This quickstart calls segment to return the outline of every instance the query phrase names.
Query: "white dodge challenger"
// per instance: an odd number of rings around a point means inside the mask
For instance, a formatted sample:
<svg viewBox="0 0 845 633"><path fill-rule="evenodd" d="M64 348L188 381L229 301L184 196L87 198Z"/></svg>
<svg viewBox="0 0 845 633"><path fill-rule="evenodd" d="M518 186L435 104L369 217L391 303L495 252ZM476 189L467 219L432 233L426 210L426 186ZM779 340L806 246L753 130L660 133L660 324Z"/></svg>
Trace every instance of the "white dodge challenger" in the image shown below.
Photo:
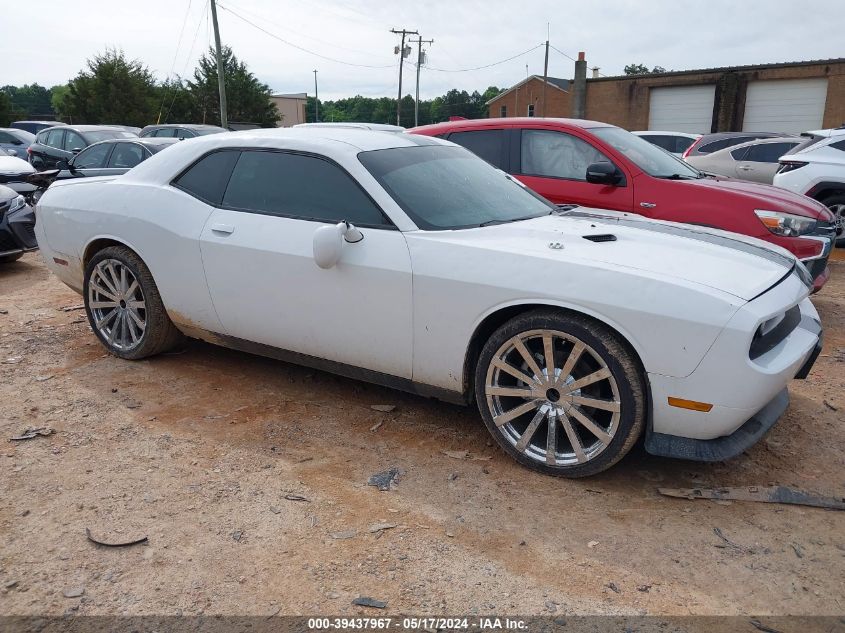
<svg viewBox="0 0 845 633"><path fill-rule="evenodd" d="M611 213L555 207L459 146L438 139L374 131L318 128L295 130L265 130L208 136L181 142L120 176L54 183L38 203L36 234L45 262L64 283L82 294L93 332L113 355L136 360L171 349L183 335L445 400L477 404L486 425L501 447L519 462L544 473L577 478L603 471L621 459L641 436L652 454L712 461L736 456L763 436L788 407L787 383L806 376L820 350L821 322L808 296L811 281L804 267L788 254L742 236Z"/></svg>

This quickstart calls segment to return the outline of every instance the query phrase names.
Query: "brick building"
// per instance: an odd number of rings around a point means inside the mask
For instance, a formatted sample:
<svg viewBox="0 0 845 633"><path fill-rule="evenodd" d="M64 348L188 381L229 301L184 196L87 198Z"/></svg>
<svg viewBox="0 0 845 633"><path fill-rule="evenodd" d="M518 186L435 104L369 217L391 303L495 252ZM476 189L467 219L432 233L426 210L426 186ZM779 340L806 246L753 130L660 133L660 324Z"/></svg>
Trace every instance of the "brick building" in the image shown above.
<svg viewBox="0 0 845 633"><path fill-rule="evenodd" d="M488 102L490 117L539 116L570 116L558 114L562 112L570 113L571 80L547 77L545 96L549 111L544 115L542 106L543 100L543 77L533 74Z"/></svg>
<svg viewBox="0 0 845 633"><path fill-rule="evenodd" d="M735 130L796 132L842 125L845 121L845 59L839 59L706 69L631 76L586 78L586 64L581 54L573 81L548 78L558 90L546 90L548 116L585 118L608 122L630 130L660 129L703 133ZM528 102L534 103L533 115L542 116L542 77L532 76L489 102L491 117L502 116L503 105L507 116L526 116ZM514 93L518 87L521 91L519 100Z"/></svg>

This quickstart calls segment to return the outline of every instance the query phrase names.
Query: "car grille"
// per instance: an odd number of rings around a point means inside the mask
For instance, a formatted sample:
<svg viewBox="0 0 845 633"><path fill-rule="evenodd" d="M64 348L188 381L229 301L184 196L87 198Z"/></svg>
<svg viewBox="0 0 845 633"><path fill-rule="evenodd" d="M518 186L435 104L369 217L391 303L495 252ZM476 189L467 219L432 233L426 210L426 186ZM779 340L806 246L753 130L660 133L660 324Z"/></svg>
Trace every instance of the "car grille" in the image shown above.
<svg viewBox="0 0 845 633"><path fill-rule="evenodd" d="M808 270L812 278L815 279L821 274L823 273L828 264L828 257L821 258L803 262Z"/></svg>

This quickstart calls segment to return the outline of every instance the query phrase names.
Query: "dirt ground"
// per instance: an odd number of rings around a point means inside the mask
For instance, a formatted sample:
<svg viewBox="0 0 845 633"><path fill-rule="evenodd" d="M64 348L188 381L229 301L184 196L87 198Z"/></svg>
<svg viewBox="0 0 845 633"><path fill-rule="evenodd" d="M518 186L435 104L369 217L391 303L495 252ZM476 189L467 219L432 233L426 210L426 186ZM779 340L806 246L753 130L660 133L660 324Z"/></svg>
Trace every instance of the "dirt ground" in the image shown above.
<svg viewBox="0 0 845 633"><path fill-rule="evenodd" d="M36 253L0 269L0 613L21 615L100 614L520 614L845 614L845 513L796 506L669 499L657 494L658 485L674 487L785 484L839 496L845 492L845 261L832 262L832 280L814 300L826 327L824 351L808 380L791 384L792 402L785 416L763 442L730 463L708 465L648 457L639 446L610 472L588 480L556 480L524 470L491 444L478 412L196 342L179 352L138 363L107 356L87 326L79 297L50 275ZM390 492L366 485L372 474L392 467L403 471ZM103 548L86 540L86 527L95 538L114 542L148 536L148 544L122 548ZM28 427L52 427L54 435L18 442L6 441ZM351 605L361 595L388 602L384 612ZM373 410L370 405L396 405L392 413ZM370 532L379 523L396 524L393 528ZM469 451L462 460L444 452Z"/></svg>

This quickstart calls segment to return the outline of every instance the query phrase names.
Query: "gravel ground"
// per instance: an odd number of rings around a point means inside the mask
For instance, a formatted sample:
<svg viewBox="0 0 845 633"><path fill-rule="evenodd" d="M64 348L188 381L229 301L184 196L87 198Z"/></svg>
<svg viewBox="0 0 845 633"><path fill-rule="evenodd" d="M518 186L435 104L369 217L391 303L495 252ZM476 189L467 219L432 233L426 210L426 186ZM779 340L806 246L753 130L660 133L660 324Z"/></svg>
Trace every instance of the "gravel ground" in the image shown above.
<svg viewBox="0 0 845 633"><path fill-rule="evenodd" d="M656 488L784 484L844 496L845 262L834 262L831 283L814 299L825 324L825 349L808 380L792 383L792 404L772 433L748 453L728 463L708 465L649 457L639 446L613 470L586 481L555 480L522 469L491 444L477 412L193 341L176 353L136 363L107 355L89 330L77 296L49 274L35 253L0 271L0 613L17 615L106 614L531 614L840 614L845 612L845 513L793 506L670 499L658 495ZM392 468L401 473L389 492L366 484L372 474ZM124 548L100 547L86 539L86 528L97 539L112 542L148 537L148 543ZM51 427L55 434L19 442L5 441L28 427ZM388 602L384 612L351 605L361 595ZM395 405L390 412L373 410L372 405ZM713 533L716 527L733 545Z"/></svg>

